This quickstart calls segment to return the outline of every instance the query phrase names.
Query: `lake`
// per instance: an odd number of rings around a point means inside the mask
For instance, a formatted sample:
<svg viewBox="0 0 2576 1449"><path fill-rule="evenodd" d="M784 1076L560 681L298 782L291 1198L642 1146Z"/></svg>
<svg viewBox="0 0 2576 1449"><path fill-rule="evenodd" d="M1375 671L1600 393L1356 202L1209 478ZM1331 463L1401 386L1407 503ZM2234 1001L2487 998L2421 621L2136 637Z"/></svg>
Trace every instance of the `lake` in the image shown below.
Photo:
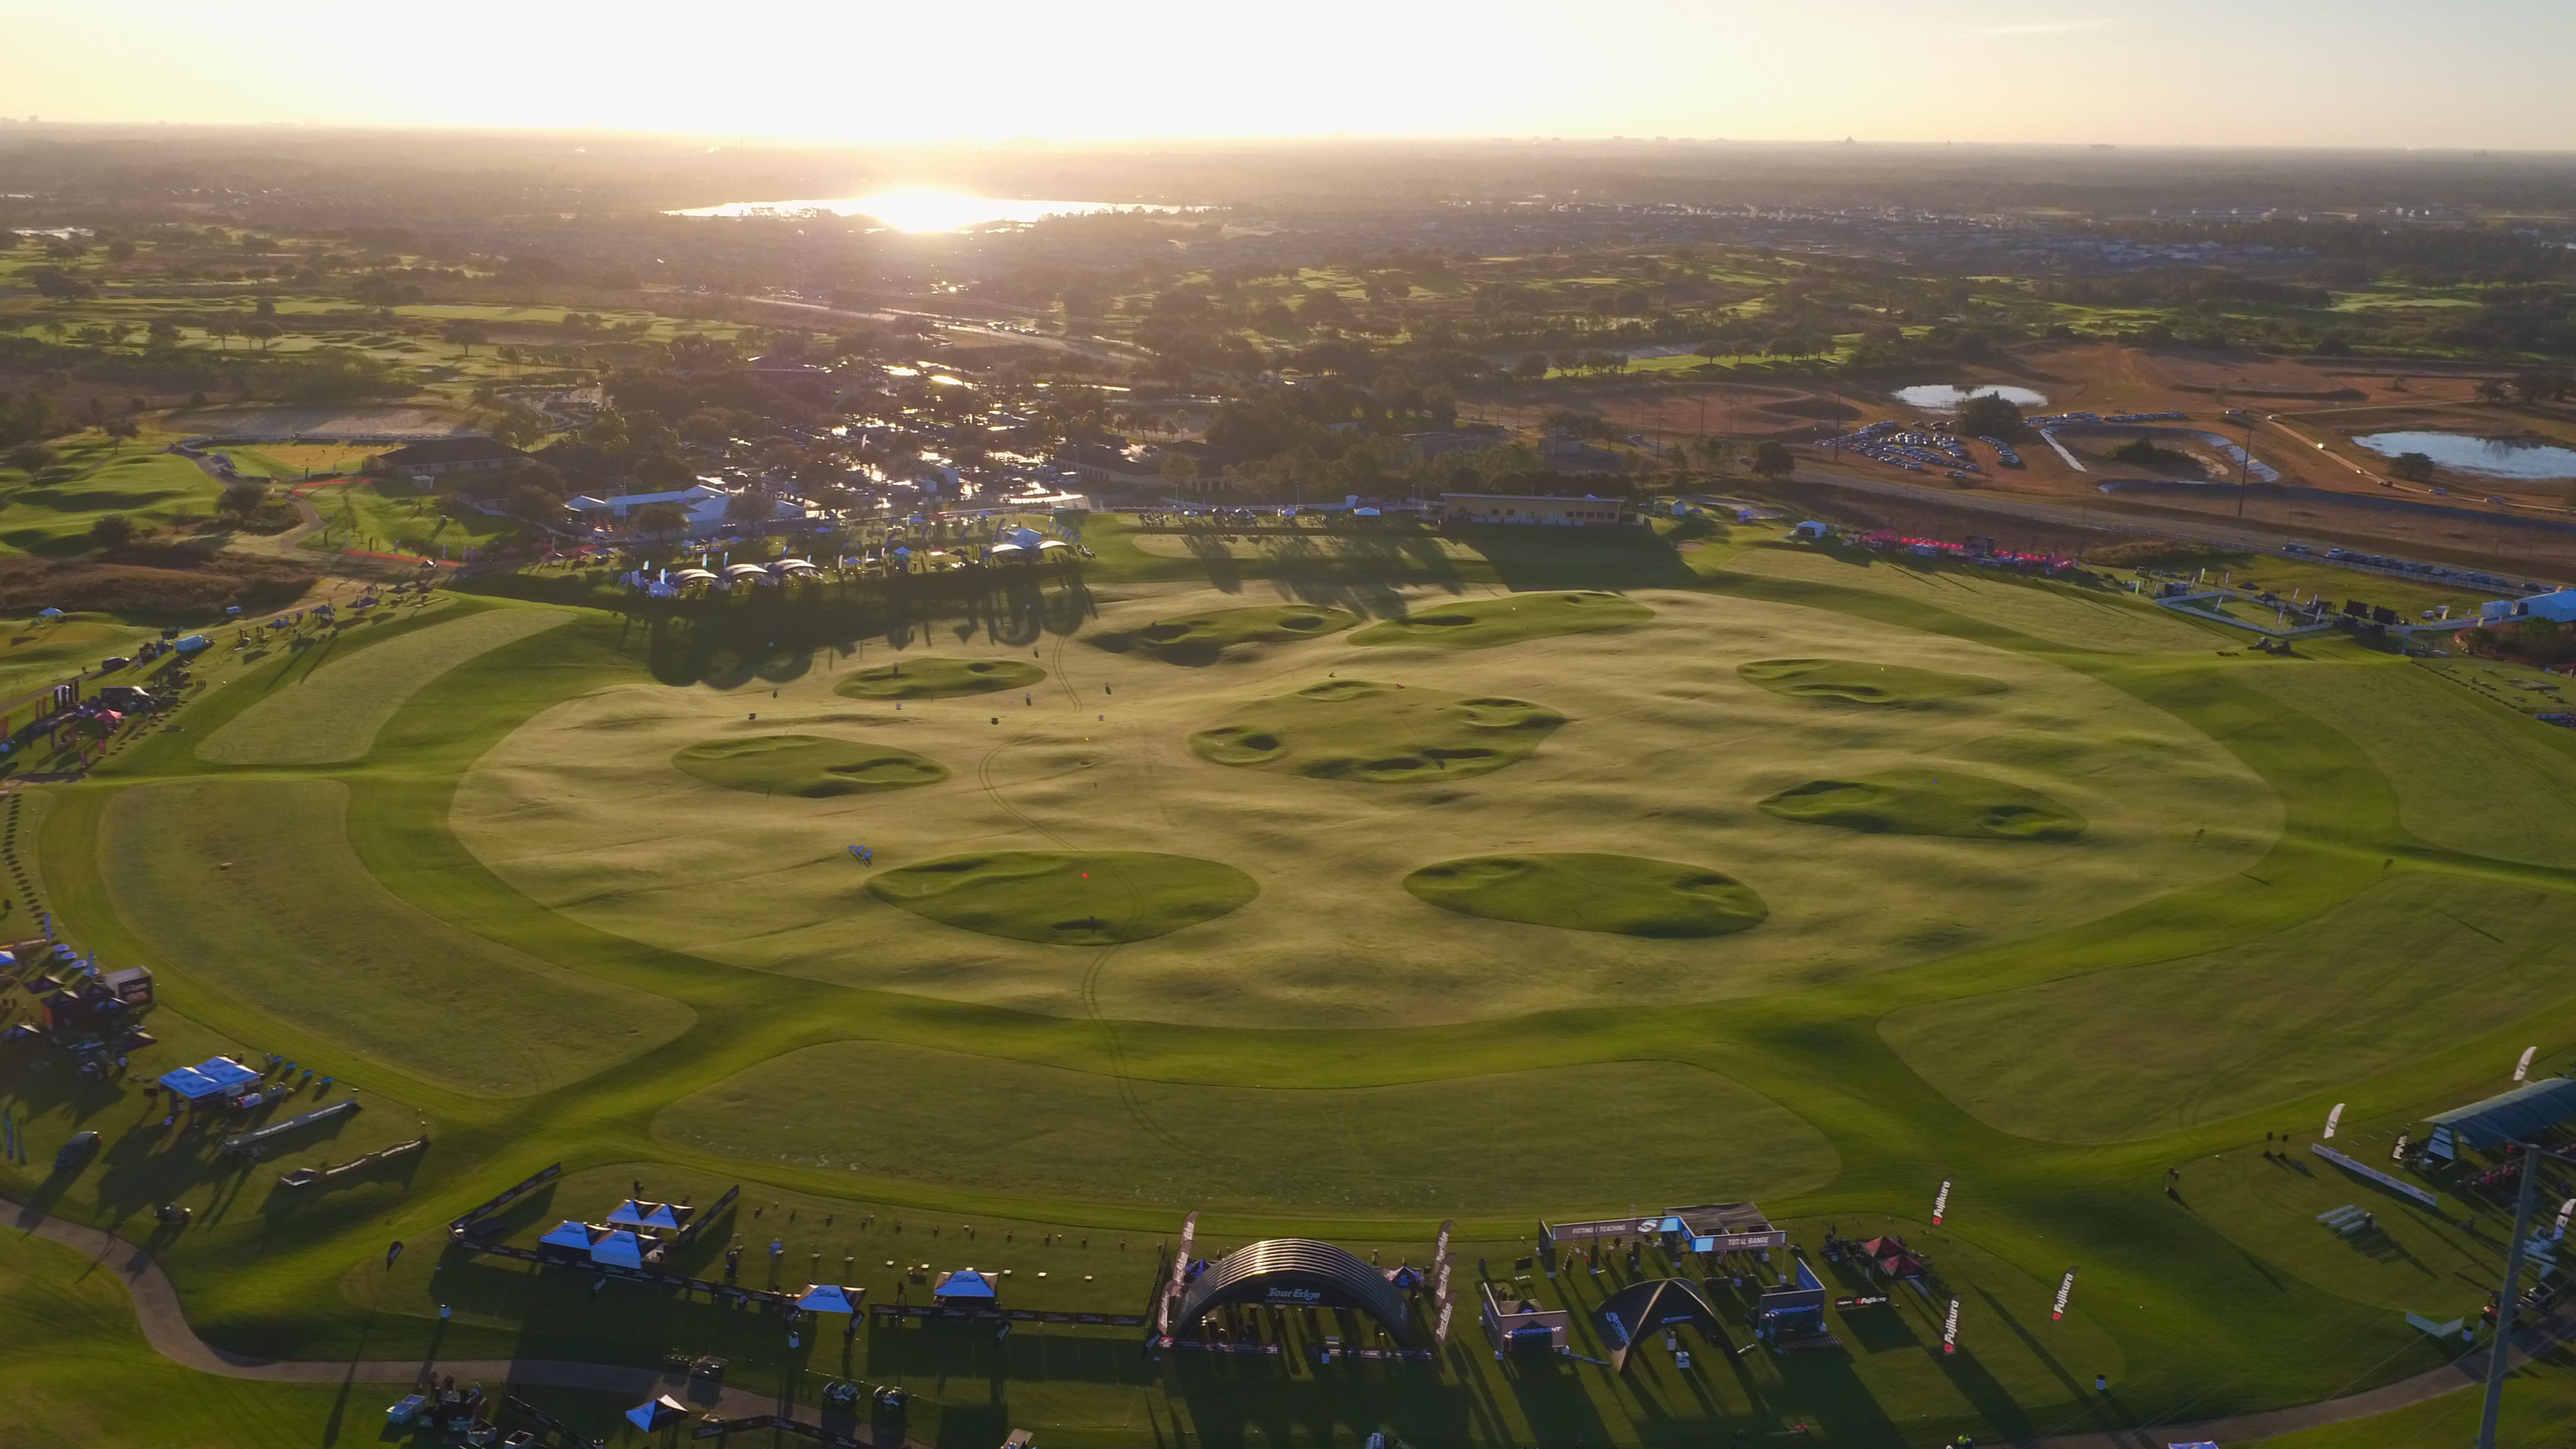
<svg viewBox="0 0 2576 1449"><path fill-rule="evenodd" d="M2396 431L2354 437L2355 444L2391 459L2408 452L2425 454L2440 466L2480 476L2520 480L2552 480L2576 478L2576 449L2552 444L2438 431Z"/></svg>
<svg viewBox="0 0 2576 1449"><path fill-rule="evenodd" d="M1897 389L1892 396L1909 406L1932 411L1955 411L1972 396L1992 394L2023 408L2043 407L2049 402L2045 395L2029 389L2004 385L1978 384L1964 386L1952 384L1924 384Z"/></svg>
<svg viewBox="0 0 2576 1449"><path fill-rule="evenodd" d="M856 197L730 203L671 211L665 214L688 217L788 216L814 214L869 217L899 232L945 232L999 224L1030 224L1048 217L1128 211L1174 214L1183 208L1159 205L1029 199L999 199L931 188L913 188L878 192Z"/></svg>

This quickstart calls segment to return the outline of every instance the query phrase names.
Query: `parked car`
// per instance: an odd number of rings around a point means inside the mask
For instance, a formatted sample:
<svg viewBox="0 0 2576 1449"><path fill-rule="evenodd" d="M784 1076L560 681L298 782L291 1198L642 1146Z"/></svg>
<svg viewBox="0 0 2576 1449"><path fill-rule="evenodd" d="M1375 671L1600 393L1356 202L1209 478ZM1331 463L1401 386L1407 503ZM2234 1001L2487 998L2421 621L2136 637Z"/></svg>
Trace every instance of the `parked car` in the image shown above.
<svg viewBox="0 0 2576 1449"><path fill-rule="evenodd" d="M85 1130L75 1135L58 1151L54 1164L57 1171L76 1170L87 1163L101 1149L103 1139L97 1131Z"/></svg>
<svg viewBox="0 0 2576 1449"><path fill-rule="evenodd" d="M100 661L99 673L109 673L127 668L133 663L132 658L125 656L111 656Z"/></svg>

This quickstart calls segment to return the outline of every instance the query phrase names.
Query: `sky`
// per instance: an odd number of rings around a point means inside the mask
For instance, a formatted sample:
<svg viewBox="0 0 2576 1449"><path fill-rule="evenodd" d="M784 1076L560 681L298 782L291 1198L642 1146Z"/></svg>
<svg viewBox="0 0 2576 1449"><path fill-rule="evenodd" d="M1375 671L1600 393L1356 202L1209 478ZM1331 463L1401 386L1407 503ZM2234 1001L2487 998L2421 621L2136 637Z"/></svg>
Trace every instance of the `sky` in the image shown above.
<svg viewBox="0 0 2576 1449"><path fill-rule="evenodd" d="M1666 136L1704 139L2463 148L2576 151L2576 114L2562 72L2576 52L2576 0L1999 0L1982 6L1949 0L1172 0L913 0L623 0L0 0L0 114L51 121L626 130L727 138L901 144L1029 139L1051 142L1346 135L1395 137Z"/></svg>

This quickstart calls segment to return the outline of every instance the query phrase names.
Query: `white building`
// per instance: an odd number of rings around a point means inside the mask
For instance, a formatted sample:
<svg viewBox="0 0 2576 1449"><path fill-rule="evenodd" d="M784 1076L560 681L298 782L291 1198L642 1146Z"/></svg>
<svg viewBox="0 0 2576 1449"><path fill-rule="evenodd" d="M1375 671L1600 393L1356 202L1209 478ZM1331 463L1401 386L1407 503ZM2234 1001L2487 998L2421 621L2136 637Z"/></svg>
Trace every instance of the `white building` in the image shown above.
<svg viewBox="0 0 2576 1449"><path fill-rule="evenodd" d="M2576 589L2563 589L2518 600L2493 600L2481 605L2481 623L2492 624L2529 618L2561 623L2576 622Z"/></svg>
<svg viewBox="0 0 2576 1449"><path fill-rule="evenodd" d="M1622 520L1622 504L1616 499L1442 493L1442 516L1453 522L1589 527L1617 526Z"/></svg>
<svg viewBox="0 0 2576 1449"><path fill-rule="evenodd" d="M654 504L668 503L678 505L686 516L685 535L693 537L711 535L730 522L728 512L735 490L703 479L691 487L679 490L603 497L584 495L567 500L567 508L599 524L624 524L635 510ZM781 498L774 503L773 520L791 520L806 517L804 506Z"/></svg>

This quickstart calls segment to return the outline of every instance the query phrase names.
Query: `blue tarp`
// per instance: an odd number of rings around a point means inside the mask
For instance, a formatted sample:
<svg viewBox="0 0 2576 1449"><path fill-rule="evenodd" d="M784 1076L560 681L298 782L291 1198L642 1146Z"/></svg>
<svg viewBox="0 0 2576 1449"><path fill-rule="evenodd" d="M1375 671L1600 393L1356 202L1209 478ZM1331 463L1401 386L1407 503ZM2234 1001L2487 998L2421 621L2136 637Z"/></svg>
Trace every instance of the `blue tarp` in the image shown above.
<svg viewBox="0 0 2576 1449"><path fill-rule="evenodd" d="M2482 1150L2493 1148L2509 1140L2525 1140L2544 1129L2576 1118L2576 1079L2557 1077L2526 1083L2500 1095L2428 1117L2427 1121L2437 1126L2446 1126Z"/></svg>

